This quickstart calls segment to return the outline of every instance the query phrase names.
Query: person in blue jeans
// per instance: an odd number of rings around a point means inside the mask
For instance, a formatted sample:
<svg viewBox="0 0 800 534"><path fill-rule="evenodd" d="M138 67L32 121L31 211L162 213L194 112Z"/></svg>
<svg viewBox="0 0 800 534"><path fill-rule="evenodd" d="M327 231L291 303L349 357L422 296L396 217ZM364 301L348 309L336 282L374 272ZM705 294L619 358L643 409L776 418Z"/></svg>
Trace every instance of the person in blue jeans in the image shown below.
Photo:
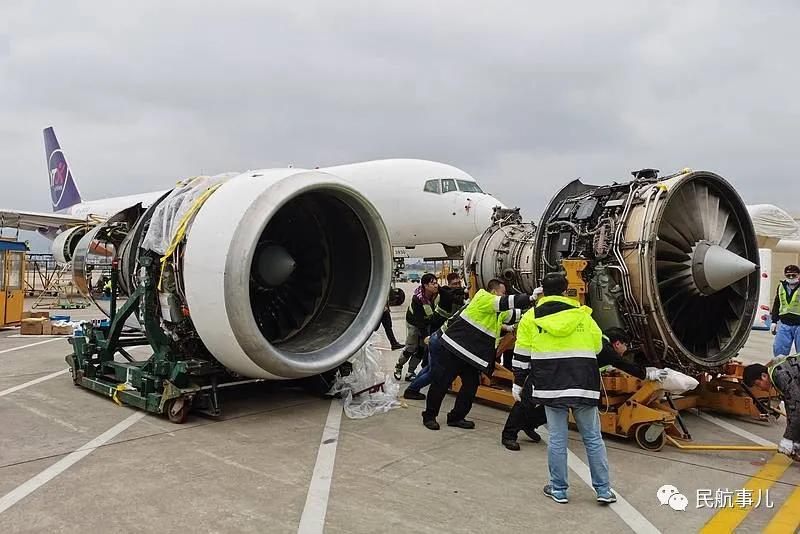
<svg viewBox="0 0 800 534"><path fill-rule="evenodd" d="M800 352L800 290L800 268L796 265L787 265L784 270L784 280L779 284L771 311L772 325L771 331L775 338L773 346L773 353L774 357L792 355L792 345L795 352Z"/></svg>
<svg viewBox="0 0 800 534"><path fill-rule="evenodd" d="M548 445L548 461L550 481L543 489L544 495L559 503L568 503L568 448L568 416L571 409L585 447L597 502L605 504L616 502L616 496L610 486L609 469L605 445L602 438L598 407L600 398L601 380L596 357L602 349L602 332L591 316L591 309L566 296L567 280L562 273L547 273L542 280L543 296L538 299L535 307L524 314L518 326L514 352L514 367L524 366L530 369L523 392L525 400L544 406L550 438Z"/></svg>
<svg viewBox="0 0 800 534"><path fill-rule="evenodd" d="M404 398L412 400L425 400L426 396L421 393L421 389L431 384L433 362L437 358L433 351L439 351L441 330L450 317L464 306L465 296L465 291L461 284L461 277L456 272L452 272L447 275L447 285L439 287L439 302L436 307L434 315L431 320L431 329L433 333L427 341L428 345L428 363L411 383L403 394Z"/></svg>
<svg viewBox="0 0 800 534"><path fill-rule="evenodd" d="M410 384L403 394L404 398L412 400L423 400L427 397L421 393L421 389L431 384L432 370L437 360L440 351L442 350L440 342L441 331L437 330L430 337L428 341L428 364L417 376Z"/></svg>
<svg viewBox="0 0 800 534"><path fill-rule="evenodd" d="M597 495L597 501L601 503L611 503L616 501L616 497L611 489L607 454L602 435L598 408L594 406L574 405L568 408L564 406L545 406L548 431L550 435L548 446L548 461L550 477L550 483L544 490L545 495L560 503L568 502L567 490L568 486L568 411L571 409L585 448L590 470L592 485Z"/></svg>

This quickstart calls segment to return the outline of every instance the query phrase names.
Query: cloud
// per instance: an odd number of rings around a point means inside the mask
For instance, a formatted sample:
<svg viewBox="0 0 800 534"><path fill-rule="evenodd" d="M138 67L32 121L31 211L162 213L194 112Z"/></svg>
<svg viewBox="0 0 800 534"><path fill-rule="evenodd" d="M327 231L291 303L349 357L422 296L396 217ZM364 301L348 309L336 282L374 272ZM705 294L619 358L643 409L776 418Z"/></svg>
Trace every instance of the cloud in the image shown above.
<svg viewBox="0 0 800 534"><path fill-rule="evenodd" d="M670 172L687 166L717 171L731 180L748 202L772 202L794 209L783 197L794 188L800 109L796 96L797 4L788 1L759 5L745 2L597 3L570 4L497 2L489 4L408 1L394 3L340 2L267 3L243 1L216 4L144 2L19 3L0 11L0 113L0 158L3 206L48 210L41 129L54 125L85 196L92 198L166 188L179 178L197 174L273 166L321 166L381 157L420 157L449 162L475 175L484 187L534 220L557 187L578 175L590 183L628 179L630 170L652 166Z"/></svg>

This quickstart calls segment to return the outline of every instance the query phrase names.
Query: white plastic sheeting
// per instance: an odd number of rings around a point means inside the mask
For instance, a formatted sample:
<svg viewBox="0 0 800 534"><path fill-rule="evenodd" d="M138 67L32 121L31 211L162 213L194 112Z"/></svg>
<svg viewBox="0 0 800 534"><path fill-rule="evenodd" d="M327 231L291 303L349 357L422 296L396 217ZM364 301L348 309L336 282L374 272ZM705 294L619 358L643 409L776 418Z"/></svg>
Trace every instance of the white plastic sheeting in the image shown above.
<svg viewBox="0 0 800 534"><path fill-rule="evenodd" d="M343 377L337 374L336 380L328 394L333 395L340 394L345 415L352 419L359 419L386 412L401 405L398 399L399 385L394 380L392 375L383 371L380 363L381 355L380 351L375 348L370 340L349 360L352 365L352 372L347 376ZM367 390L383 383L383 390L371 393ZM361 392L358 396L353 394Z"/></svg>
<svg viewBox="0 0 800 534"><path fill-rule="evenodd" d="M747 205L746 207L752 220L754 227L757 236L784 239L795 239L800 238L800 227L797 222L784 210L776 206L768 204Z"/></svg>
<svg viewBox="0 0 800 534"><path fill-rule="evenodd" d="M141 246L145 249L164 255L177 231L181 220L197 199L211 187L225 182L240 173L224 173L213 176L200 176L184 180L178 184L160 204L156 207L147 232Z"/></svg>

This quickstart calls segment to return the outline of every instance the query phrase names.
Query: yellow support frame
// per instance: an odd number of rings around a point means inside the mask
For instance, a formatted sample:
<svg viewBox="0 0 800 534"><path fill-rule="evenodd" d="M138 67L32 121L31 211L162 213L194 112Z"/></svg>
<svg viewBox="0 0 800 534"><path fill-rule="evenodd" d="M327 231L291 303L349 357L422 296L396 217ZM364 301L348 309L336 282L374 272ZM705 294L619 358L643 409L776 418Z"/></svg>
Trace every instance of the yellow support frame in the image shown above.
<svg viewBox="0 0 800 534"><path fill-rule="evenodd" d="M612 370L602 374L604 393L601 397L600 415L602 432L620 437L636 439L639 446L647 450L658 451L668 442L682 450L774 450L774 447L761 448L750 446L728 445L687 445L682 440L686 437L676 423L680 411L696 407L741 416L751 416L763 419L754 401L742 390L737 381L741 377L742 367L741 363L733 362L724 369L725 374L715 378L701 376L701 384L695 392L673 399L674 408L662 399L662 391L658 382L642 380L617 370ZM493 404L510 408L515 403L509 388L513 381L513 373L496 363L492 378L482 374L476 397ZM513 335L509 334L501 340L498 355L513 344ZM660 427L659 436L652 441L646 439L647 431L652 425ZM777 392L756 396L765 404L777 397ZM460 382L457 378L451 386L453 392L460 390Z"/></svg>

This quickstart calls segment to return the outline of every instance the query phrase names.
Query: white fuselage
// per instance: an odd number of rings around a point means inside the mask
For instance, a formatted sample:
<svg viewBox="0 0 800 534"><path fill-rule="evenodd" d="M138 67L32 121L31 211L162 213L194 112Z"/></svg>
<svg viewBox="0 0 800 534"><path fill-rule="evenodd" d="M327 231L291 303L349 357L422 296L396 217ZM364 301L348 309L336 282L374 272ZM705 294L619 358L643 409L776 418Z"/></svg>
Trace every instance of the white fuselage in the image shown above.
<svg viewBox="0 0 800 534"><path fill-rule="evenodd" d="M344 165L318 169L339 177L352 185L373 203L386 225L392 246L403 247L435 243L457 246L465 245L490 225L494 206L504 206L498 199L480 191L474 178L458 168L438 162L409 159L391 159ZM81 218L94 217L106 218L138 203L148 206L168 191L158 191L150 193L83 202L60 212ZM249 175L260 171L248 171Z"/></svg>

